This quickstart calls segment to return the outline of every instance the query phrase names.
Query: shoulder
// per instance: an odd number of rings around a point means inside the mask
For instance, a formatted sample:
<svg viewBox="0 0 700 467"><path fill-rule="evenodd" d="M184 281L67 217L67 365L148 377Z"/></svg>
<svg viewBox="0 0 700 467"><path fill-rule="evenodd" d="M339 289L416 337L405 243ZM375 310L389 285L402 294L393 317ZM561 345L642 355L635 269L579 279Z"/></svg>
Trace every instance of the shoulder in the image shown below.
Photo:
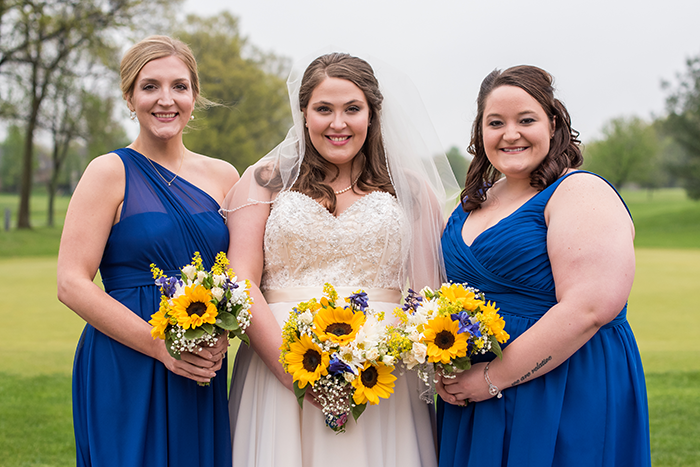
<svg viewBox="0 0 700 467"><path fill-rule="evenodd" d="M224 195L229 191L240 178L237 169L231 164L224 160L195 153L192 153L198 165L204 173L203 175L217 186Z"/></svg>
<svg viewBox="0 0 700 467"><path fill-rule="evenodd" d="M119 155L115 153L109 153L97 157L91 161L86 168L81 178L81 183L97 184L107 189L111 186L118 186L116 182L120 182L123 186L125 178L125 169L124 164Z"/></svg>
<svg viewBox="0 0 700 467"><path fill-rule="evenodd" d="M570 174L562 180L551 197L545 211L547 218L551 216L563 216L568 217L573 216L583 220L595 217L616 217L623 222L632 222L629 213L622 199L615 189L603 178L595 174L587 172L578 172Z"/></svg>

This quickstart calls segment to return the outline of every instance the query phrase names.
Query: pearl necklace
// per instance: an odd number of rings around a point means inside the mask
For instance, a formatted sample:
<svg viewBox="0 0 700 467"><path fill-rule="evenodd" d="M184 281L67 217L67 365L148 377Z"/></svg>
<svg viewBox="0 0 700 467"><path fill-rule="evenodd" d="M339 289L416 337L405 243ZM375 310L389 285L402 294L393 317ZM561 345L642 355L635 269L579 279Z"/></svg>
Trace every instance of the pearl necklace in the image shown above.
<svg viewBox="0 0 700 467"><path fill-rule="evenodd" d="M170 187L171 185L178 176L183 164L184 160L184 145L183 147L181 157L181 161L179 166L173 178L169 181L160 173L149 157L144 155L146 157L150 164L163 181Z"/></svg>
<svg viewBox="0 0 700 467"><path fill-rule="evenodd" d="M338 191L334 191L335 196L336 195L339 195L344 193L348 191L353 188L355 184L356 184L360 177L360 175L358 175L355 179L351 184L351 185L343 189Z"/></svg>

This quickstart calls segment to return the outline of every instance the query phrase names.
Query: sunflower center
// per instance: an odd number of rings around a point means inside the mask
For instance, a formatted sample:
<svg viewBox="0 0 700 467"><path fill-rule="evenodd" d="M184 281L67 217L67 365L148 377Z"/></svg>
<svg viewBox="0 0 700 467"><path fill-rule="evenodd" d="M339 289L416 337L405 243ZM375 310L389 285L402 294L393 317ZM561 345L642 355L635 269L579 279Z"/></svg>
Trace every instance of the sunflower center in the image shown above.
<svg viewBox="0 0 700 467"><path fill-rule="evenodd" d="M366 388L372 388L377 384L378 380L378 371L374 366L370 366L362 372L361 376L361 380L363 384Z"/></svg>
<svg viewBox="0 0 700 467"><path fill-rule="evenodd" d="M352 332L352 327L349 323L337 322L329 325L326 329L325 333L333 334L337 336L341 336L348 335Z"/></svg>
<svg viewBox="0 0 700 467"><path fill-rule="evenodd" d="M322 357L320 353L315 350L311 349L306 351L304 355L303 362L303 366L306 371L311 372L315 372L318 366L322 362Z"/></svg>
<svg viewBox="0 0 700 467"><path fill-rule="evenodd" d="M434 341L436 346L444 350L448 349L452 347L455 341L455 337L450 331L443 330L437 334Z"/></svg>
<svg viewBox="0 0 700 467"><path fill-rule="evenodd" d="M187 312L189 316L195 315L201 316L206 312L207 308L207 307L204 303L200 302L192 302L187 308Z"/></svg>

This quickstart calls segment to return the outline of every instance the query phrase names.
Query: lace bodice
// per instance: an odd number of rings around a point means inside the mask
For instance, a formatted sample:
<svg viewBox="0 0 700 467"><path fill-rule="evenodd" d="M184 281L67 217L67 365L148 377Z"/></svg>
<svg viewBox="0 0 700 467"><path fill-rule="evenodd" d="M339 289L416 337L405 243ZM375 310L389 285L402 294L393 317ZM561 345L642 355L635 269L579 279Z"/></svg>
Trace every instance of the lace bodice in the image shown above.
<svg viewBox="0 0 700 467"><path fill-rule="evenodd" d="M373 192L359 199L337 217L307 195L292 191L281 193L274 202L266 226L264 241L264 265L261 288L264 292L289 287L301 287L322 286L326 281L336 286L345 286L369 288L402 289L407 247L410 233L406 225L406 219L395 197L385 192Z"/></svg>

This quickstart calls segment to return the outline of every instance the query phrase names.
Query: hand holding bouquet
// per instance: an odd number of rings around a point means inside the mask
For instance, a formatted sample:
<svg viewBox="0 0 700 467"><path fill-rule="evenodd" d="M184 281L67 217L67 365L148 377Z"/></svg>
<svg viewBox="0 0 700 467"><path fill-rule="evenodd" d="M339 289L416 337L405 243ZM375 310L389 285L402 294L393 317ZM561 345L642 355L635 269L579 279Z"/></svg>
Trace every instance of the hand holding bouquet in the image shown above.
<svg viewBox="0 0 700 467"><path fill-rule="evenodd" d="M438 291L434 291L426 287L418 294L410 290L404 306L394 311L401 321L393 331L397 340L403 340L403 351L400 357L409 369L416 367L419 375L427 384L429 376L427 364L432 362L434 371L448 377L458 371L469 369L474 355L492 352L502 359L500 343L504 343L511 337L504 330L505 322L492 302L486 302L484 294L465 284L443 284Z"/></svg>
<svg viewBox="0 0 700 467"><path fill-rule="evenodd" d="M367 294L359 291L345 298L346 306L338 305L338 295L332 285L325 284L323 298L300 303L293 309L284 325L280 361L287 372L293 376L295 393L301 407L308 387L312 387L315 399L320 402L327 426L337 432L344 432L350 413L357 420L368 404L378 404L380 398L388 398L393 392L395 377L392 373L396 352L392 351L384 322L384 313L378 313L368 307Z"/></svg>
<svg viewBox="0 0 700 467"><path fill-rule="evenodd" d="M151 333L154 339L159 338L165 340L166 347L171 356L179 360L181 352L191 352L203 346L212 347L220 336L227 333L231 338L237 337L249 345L249 340L244 331L250 323L251 315L249 311L252 303L249 292L250 284L247 280L237 282L235 274L228 266L228 260L223 252L217 254L214 265L209 272L204 269L199 252L195 252L192 262L182 268L180 277L168 277L154 264L150 265L156 285L160 287L161 295L159 310L151 316L149 323L153 326Z"/></svg>

